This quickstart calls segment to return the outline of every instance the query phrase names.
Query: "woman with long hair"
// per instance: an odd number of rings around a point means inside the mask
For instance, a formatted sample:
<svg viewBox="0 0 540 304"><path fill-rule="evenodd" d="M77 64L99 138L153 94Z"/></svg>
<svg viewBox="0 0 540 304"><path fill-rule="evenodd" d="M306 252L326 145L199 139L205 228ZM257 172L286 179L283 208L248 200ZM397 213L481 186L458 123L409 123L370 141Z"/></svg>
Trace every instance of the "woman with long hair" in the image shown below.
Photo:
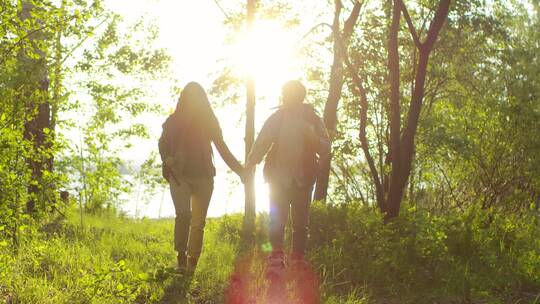
<svg viewBox="0 0 540 304"><path fill-rule="evenodd" d="M194 271L202 249L203 237L206 216L213 190L213 181L216 171L213 162L213 154L211 142L213 142L219 153L231 170L242 177L244 168L232 154L223 140L222 132L218 121L212 109L206 93L202 86L195 82L190 82L184 87L179 98L176 109L167 119L163 125L163 130L159 143L159 148L163 164L163 177L169 182L176 213L174 233L174 243L175 249L178 253L177 260L179 270Z"/></svg>

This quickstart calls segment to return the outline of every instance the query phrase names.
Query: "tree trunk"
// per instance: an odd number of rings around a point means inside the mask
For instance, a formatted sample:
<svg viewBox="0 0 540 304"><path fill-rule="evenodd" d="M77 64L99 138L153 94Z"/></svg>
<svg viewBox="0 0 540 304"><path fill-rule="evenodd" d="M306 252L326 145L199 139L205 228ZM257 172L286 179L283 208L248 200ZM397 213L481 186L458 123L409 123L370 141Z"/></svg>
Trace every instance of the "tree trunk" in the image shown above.
<svg viewBox="0 0 540 304"><path fill-rule="evenodd" d="M392 138L392 172L387 204L388 204L388 210L386 214L386 219L390 219L398 216L403 195L411 170L413 157L415 150L415 137L418 125L424 94L426 76L430 53L449 12L450 0L441 0L427 34L425 42L420 42L416 30L414 29L406 8L401 0L394 0L394 10L402 10L408 22L407 23L415 44L419 49L418 65L416 71L414 86L408 112L407 123L399 142L394 142L396 134ZM399 148L399 153L394 153L394 144ZM392 35L388 39L392 43Z"/></svg>
<svg viewBox="0 0 540 304"><path fill-rule="evenodd" d="M400 72L399 61L398 38L401 14L399 0L394 0L392 7L392 17L390 27L388 34L388 64L390 88L390 149L389 147L390 155L391 168L387 209L387 214L392 214L396 212L395 208L399 211L399 206L400 202L390 201L393 196L392 190L397 190L402 188L396 186L399 178L401 162L400 155L400 140L401 120L400 97ZM403 193L397 193L398 196Z"/></svg>
<svg viewBox="0 0 540 304"><path fill-rule="evenodd" d="M39 44L46 39L44 29L29 33L28 37L33 53L39 57L35 59L28 56L24 49L21 52L20 60L21 60L20 71L28 85L28 90L25 95L27 99L25 103L27 112L30 116L28 121L24 123L24 139L32 143L32 153L26 160L27 164L31 170L32 174L32 181L36 181L38 185L32 184L28 186L29 199L27 202L27 212L31 213L35 211L36 205L36 200L44 201L44 189L41 181L44 171L52 169L52 156L44 156L42 150L46 150L50 148L50 142L47 138L47 130L50 130L51 124L51 107L48 98L48 91L49 85L48 72L46 60L46 54ZM22 1L22 9L19 16L22 22L33 17L31 14L34 9L34 5L30 2L26 1ZM35 20L36 26L40 26L40 20ZM45 155L52 155L48 153Z"/></svg>
<svg viewBox="0 0 540 304"><path fill-rule="evenodd" d="M246 106L246 117L245 140L245 160L247 163L247 158L254 142L255 132L255 103L256 99L255 90L255 81L252 75L248 75L246 83L246 93L247 97ZM254 169L249 173L249 177L244 185L245 201L244 230L245 233L250 235L254 232L256 213L256 197L255 192ZM255 0L247 0L247 31L250 32L252 30L256 6Z"/></svg>
<svg viewBox="0 0 540 304"><path fill-rule="evenodd" d="M329 84L329 90L323 116L324 123L329 133L331 143L336 133L337 119L337 110L341 95L344 82L343 59L344 55L340 44L348 45L351 36L358 19L361 6L360 2L355 3L350 15L344 25L343 35L340 26L340 16L343 6L340 0L335 0L335 13L332 27L333 35L333 50L334 54ZM315 189L314 200L325 201L327 194L331 165L332 155L319 164L319 173Z"/></svg>

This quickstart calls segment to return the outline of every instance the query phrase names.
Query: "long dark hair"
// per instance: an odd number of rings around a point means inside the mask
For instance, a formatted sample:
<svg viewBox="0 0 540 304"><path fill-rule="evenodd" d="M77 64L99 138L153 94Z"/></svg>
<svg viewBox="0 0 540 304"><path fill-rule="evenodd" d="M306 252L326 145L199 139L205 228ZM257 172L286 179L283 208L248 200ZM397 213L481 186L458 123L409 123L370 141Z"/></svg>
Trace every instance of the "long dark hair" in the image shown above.
<svg viewBox="0 0 540 304"><path fill-rule="evenodd" d="M186 135L204 140L209 140L213 130L219 129L219 123L212 109L207 95L203 87L198 82L190 82L183 89L179 98L175 111L172 115L174 121L180 132Z"/></svg>

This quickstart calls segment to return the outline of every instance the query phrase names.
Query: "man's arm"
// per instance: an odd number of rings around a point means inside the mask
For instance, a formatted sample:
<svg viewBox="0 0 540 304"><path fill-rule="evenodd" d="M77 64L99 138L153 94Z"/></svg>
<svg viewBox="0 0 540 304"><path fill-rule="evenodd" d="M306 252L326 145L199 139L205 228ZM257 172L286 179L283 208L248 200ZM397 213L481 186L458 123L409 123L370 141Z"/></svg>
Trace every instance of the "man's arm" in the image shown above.
<svg viewBox="0 0 540 304"><path fill-rule="evenodd" d="M308 127L304 130L305 134L309 141L315 149L316 152L322 160L330 155L331 146L329 136L325 126L321 119L317 115L313 125L308 125Z"/></svg>
<svg viewBox="0 0 540 304"><path fill-rule="evenodd" d="M256 140L250 151L246 165L246 169L249 169L260 163L270 148L275 139L276 133L276 129L277 123L275 115L272 115L265 123L262 128L258 135Z"/></svg>

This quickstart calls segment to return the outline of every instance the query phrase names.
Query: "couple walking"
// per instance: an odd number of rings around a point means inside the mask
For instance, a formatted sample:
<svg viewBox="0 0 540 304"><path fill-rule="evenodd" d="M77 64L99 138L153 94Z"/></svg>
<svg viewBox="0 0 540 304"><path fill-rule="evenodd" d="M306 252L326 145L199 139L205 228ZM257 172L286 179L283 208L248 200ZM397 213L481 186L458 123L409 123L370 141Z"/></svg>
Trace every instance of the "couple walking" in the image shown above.
<svg viewBox="0 0 540 304"><path fill-rule="evenodd" d="M284 268L284 233L289 214L291 212L293 230L291 258L293 262L303 262L307 239L309 207L312 199L312 190L318 174L318 160L328 156L330 149L329 139L324 125L312 107L304 103L306 90L300 81L290 81L283 84L281 105L266 121L254 144L244 168L232 154L223 139L222 131L205 92L201 85L194 82L188 83L182 91L175 111L167 119L163 125L163 131L159 141L159 149L163 164L163 177L169 182L176 213L174 233L174 245L178 255L177 260L179 270L194 271L201 252L206 215L213 190L213 181L216 171L213 163L212 142L228 166L244 181L247 173L265 158L264 177L269 186L270 218L269 236L272 249L268 261L268 267L274 269Z"/></svg>

